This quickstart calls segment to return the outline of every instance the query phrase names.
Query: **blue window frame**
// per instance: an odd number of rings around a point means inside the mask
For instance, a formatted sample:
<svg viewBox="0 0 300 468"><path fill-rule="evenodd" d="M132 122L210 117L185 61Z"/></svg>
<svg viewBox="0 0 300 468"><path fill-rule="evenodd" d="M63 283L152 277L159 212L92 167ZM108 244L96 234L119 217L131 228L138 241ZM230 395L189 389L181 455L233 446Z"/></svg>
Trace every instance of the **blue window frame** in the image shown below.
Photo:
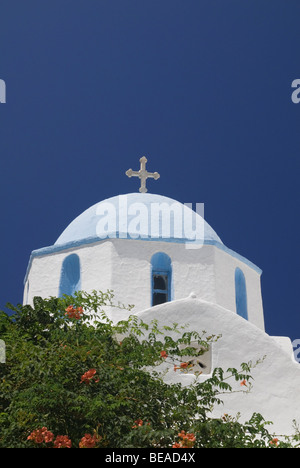
<svg viewBox="0 0 300 468"><path fill-rule="evenodd" d="M154 254L151 260L151 305L153 306L161 304L166 302L171 301L171 288L172 268L171 261L170 257L166 254L162 252L157 252L159 253Z"/></svg>
<svg viewBox="0 0 300 468"><path fill-rule="evenodd" d="M244 274L240 268L236 268L235 275L235 280L236 302L236 310L237 314L247 320L248 320L247 292L246 283L246 282Z"/></svg>
<svg viewBox="0 0 300 468"><path fill-rule="evenodd" d="M80 290L81 286L80 269L80 261L78 255L74 254L71 254L64 259L62 266L60 279L59 290L59 298L64 294L73 296L74 292Z"/></svg>

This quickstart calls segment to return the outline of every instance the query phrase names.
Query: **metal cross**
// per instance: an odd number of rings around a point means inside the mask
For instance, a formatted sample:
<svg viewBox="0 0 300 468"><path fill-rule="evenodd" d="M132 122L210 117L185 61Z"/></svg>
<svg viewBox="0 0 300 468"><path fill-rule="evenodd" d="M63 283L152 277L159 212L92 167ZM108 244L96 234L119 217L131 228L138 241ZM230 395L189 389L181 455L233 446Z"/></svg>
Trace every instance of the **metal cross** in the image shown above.
<svg viewBox="0 0 300 468"><path fill-rule="evenodd" d="M156 181L160 176L160 174L156 172L152 173L148 172L146 169L147 158L144 155L140 160L140 170L138 171L134 171L130 169L126 171L126 175L129 177L133 177L131 176L138 177L141 181L141 187L139 188L139 192L144 193L148 191L146 187L146 180L149 178L154 178Z"/></svg>

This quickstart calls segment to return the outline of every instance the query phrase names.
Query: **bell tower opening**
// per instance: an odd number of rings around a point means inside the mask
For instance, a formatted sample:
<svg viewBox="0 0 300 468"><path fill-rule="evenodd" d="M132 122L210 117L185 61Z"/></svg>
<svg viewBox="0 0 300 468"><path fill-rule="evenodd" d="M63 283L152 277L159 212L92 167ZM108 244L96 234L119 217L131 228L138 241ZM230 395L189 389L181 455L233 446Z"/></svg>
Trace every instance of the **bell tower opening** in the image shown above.
<svg viewBox="0 0 300 468"><path fill-rule="evenodd" d="M172 266L170 257L166 254L162 252L158 252L152 256L151 263L151 281L152 301L151 305L153 306L161 304L167 302L171 301L171 288Z"/></svg>

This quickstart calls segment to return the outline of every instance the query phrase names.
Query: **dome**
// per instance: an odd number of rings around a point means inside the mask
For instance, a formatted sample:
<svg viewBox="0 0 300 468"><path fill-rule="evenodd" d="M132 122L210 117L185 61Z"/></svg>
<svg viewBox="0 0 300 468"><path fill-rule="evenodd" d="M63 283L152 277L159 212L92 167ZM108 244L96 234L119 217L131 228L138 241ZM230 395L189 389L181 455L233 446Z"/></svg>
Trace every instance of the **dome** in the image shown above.
<svg viewBox="0 0 300 468"><path fill-rule="evenodd" d="M190 204L183 204L173 199L164 196L146 193L130 193L109 198L90 207L75 219L64 231L56 241L55 246L70 244L82 244L109 238L152 240L158 240L168 242L190 242L218 244L223 243L216 233L204 219L200 211L202 204L197 204L195 212Z"/></svg>

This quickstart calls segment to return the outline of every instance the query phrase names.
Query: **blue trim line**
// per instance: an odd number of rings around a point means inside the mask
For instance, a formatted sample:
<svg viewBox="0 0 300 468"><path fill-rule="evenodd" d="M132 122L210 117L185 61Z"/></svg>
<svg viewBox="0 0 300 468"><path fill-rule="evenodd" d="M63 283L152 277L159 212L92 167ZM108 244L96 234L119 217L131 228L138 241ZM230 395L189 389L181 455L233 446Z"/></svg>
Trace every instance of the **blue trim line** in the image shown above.
<svg viewBox="0 0 300 468"><path fill-rule="evenodd" d="M114 233L114 235L108 235L105 239L101 239L97 236L84 239L63 244L59 244L32 251L24 280L24 284L26 283L33 259L34 258L57 253L71 249L78 248L84 245L92 244L102 242L107 240L119 238L123 240L133 240L166 242L183 244L202 245L212 245L227 253L233 257L238 259L247 265L261 275L262 271L260 268L244 257L232 250L228 248L223 244L214 240L194 241L189 241L183 238L153 238L147 237L143 238L133 239L121 233Z"/></svg>

